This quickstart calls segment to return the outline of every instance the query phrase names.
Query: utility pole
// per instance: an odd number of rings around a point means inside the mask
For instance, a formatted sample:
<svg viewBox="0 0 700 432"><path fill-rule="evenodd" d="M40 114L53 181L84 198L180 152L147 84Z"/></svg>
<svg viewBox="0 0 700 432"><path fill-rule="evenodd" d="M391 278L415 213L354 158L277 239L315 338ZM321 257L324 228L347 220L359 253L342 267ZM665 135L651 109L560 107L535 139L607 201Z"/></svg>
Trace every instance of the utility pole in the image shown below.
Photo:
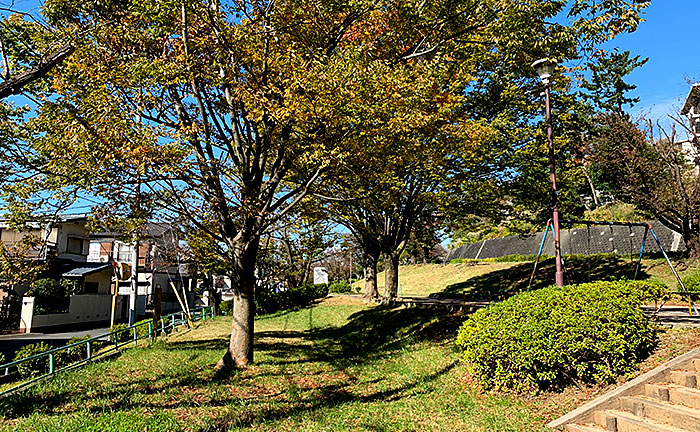
<svg viewBox="0 0 700 432"><path fill-rule="evenodd" d="M138 285L138 268L139 246L139 242L136 240L133 246L132 261L132 279L129 300L129 327L135 324L137 311Z"/></svg>

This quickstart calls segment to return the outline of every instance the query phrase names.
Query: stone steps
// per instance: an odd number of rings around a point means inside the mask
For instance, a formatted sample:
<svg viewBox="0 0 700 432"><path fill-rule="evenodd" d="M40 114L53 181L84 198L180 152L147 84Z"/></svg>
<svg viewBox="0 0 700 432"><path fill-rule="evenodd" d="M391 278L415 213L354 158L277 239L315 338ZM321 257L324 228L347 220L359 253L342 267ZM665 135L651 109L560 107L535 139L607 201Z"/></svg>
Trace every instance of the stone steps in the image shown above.
<svg viewBox="0 0 700 432"><path fill-rule="evenodd" d="M567 423L558 426L569 432L700 432L700 358L696 358L674 365L673 369L659 375L657 382L653 380L636 387L637 391L633 394L620 393L615 395L613 403L609 399L606 404L582 417L585 421Z"/></svg>

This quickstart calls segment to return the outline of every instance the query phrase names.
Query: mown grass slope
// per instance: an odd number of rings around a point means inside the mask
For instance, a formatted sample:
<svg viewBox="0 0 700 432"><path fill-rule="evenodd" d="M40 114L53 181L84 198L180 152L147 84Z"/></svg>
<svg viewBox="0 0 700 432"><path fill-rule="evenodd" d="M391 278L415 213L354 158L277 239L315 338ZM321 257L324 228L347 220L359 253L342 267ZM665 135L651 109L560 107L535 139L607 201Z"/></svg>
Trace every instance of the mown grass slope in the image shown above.
<svg viewBox="0 0 700 432"><path fill-rule="evenodd" d="M216 431L231 430L310 431L349 430L524 431L543 430L544 419L538 411L512 396L481 394L470 386L453 343L457 327L464 318L458 315L436 316L434 312L369 306L353 299L335 298L305 309L263 317L256 321L257 353L255 365L226 377L217 377L211 369L227 345L230 322L226 317L205 322L196 329L171 336L148 347L127 350L120 358L92 365L80 371L63 375L0 403L1 431Z"/></svg>
<svg viewBox="0 0 700 432"><path fill-rule="evenodd" d="M497 300L505 294L513 294L527 289L534 262L469 262L465 263L431 264L400 266L399 271L399 296L414 297L456 297L477 300ZM567 283L579 283L603 280L633 279L636 265L636 257L606 255L566 257ZM664 259L643 259L637 278L641 280L648 279L666 283L673 290L677 290L677 281ZM531 289L541 288L554 283L554 259L550 258L540 263L535 273ZM674 265L681 276L700 272L700 263L689 265L682 261L674 261ZM378 284L382 293L384 284L384 272L378 274ZM360 281L354 285L361 288L364 282Z"/></svg>

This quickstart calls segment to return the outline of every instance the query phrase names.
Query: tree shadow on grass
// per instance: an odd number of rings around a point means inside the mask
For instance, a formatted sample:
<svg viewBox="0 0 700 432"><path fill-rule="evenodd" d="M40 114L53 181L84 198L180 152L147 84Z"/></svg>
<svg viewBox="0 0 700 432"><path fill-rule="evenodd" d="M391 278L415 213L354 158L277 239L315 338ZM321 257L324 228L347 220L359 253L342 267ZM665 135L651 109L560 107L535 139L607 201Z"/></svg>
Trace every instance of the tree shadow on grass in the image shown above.
<svg viewBox="0 0 700 432"><path fill-rule="evenodd" d="M554 283L555 265L555 258L548 258L539 262L532 284L528 289L528 284L533 270L534 262L521 263L507 269L492 272L479 276L473 277L465 281L447 286L445 290L430 295L431 298L446 299L462 299L468 301L499 301L523 291L543 288ZM566 269L565 278L565 284L575 284L596 281L618 280L624 278L633 280L636 262L628 257L613 255L602 254L589 256L573 255L564 257ZM647 273L641 270L637 276L638 281L650 278Z"/></svg>
<svg viewBox="0 0 700 432"><path fill-rule="evenodd" d="M421 341L439 342L453 337L468 314L460 312L436 312L432 310L416 308L392 308L384 306L359 311L351 315L347 323L340 327L317 328L305 331L269 331L256 334L260 340L256 344L257 349L265 352L275 360L265 360L260 364L284 364L317 361L327 362L341 367L348 364L359 364L375 361L391 354L395 351ZM292 341L302 338L313 343L310 344L296 344ZM302 360L287 360L298 356Z"/></svg>
<svg viewBox="0 0 700 432"><path fill-rule="evenodd" d="M322 396L317 403L302 403L270 414L281 417L298 411L315 410L325 406L353 401L397 397L405 390L435 377L419 376L412 383L386 391L360 396L349 394L345 387L355 384L357 380L347 369L349 365L358 365L380 361L401 349L417 342L450 340L467 315L459 313L444 314L429 310L380 307L375 307L353 313L346 324L340 327L315 328L304 331L273 331L257 332L256 351L265 355L263 361L259 362L260 372L253 374L234 374L222 381L216 380L207 366L189 369L185 374L182 370L165 368L155 376L136 378L111 385L98 395L102 401L91 407L80 387L67 384L43 390L39 387L18 393L0 402L0 409L7 418L24 417L33 413L64 413L87 410L96 412L129 410L133 408L146 407L157 409L198 406L184 397L175 403L154 401L145 402L134 394L151 395L170 390L184 388L210 392L209 386L250 382L263 377L268 378L280 375L299 375L299 369L293 365L314 362L325 362L345 377L341 383L330 383L314 389ZM226 338L209 340L165 343L172 351L223 351L228 343ZM211 406L224 406L230 404L237 398L228 393L210 398L207 404ZM247 421L238 417L236 424Z"/></svg>
<svg viewBox="0 0 700 432"><path fill-rule="evenodd" d="M312 397L305 398L289 397L281 403L266 407L261 407L262 412L254 413L229 412L213 420L211 424L199 430L199 432L205 432L226 431L233 427L242 428L254 426L262 418L267 422L283 419L314 412L324 409L330 409L347 404L362 403L369 403L381 401L387 402L399 400L405 397L413 397L417 394L427 393L429 389L417 390L420 386L432 383L451 371L459 363L455 360L437 370L432 373L420 376L404 384L384 390L357 394L348 390L346 382L324 385L323 387L310 390L303 390L303 392L314 392Z"/></svg>

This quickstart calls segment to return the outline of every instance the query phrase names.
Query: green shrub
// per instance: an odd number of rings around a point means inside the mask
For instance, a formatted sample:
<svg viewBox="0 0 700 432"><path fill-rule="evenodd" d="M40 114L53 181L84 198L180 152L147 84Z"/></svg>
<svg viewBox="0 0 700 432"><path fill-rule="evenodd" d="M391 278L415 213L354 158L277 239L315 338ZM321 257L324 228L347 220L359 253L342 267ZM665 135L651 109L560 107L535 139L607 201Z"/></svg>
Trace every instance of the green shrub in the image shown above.
<svg viewBox="0 0 700 432"><path fill-rule="evenodd" d="M554 286L517 295L503 302L478 311L463 324L458 333L457 344L463 351L463 357L475 378L486 387L521 390L560 387L576 381L587 382L609 382L617 375L629 372L648 354L656 342L655 328L644 316L639 308L640 304L656 296L668 295L668 291L663 285L645 282L630 282L619 281L589 283L558 288Z"/></svg>
<svg viewBox="0 0 700 432"><path fill-rule="evenodd" d="M78 362L87 358L87 344L82 344L68 349L65 351L61 352L61 365L67 365ZM65 345L70 345L87 340L91 338L89 334L82 337L77 336L70 339Z"/></svg>
<svg viewBox="0 0 700 432"><path fill-rule="evenodd" d="M265 314L297 307L306 306L314 300L320 298L326 297L329 293L327 284L308 284L278 292L274 292L267 290L261 290L256 293L256 314Z"/></svg>
<svg viewBox="0 0 700 432"><path fill-rule="evenodd" d="M352 286L347 283L348 282L342 281L338 281L340 282L335 282L329 285L328 289L330 293L349 293L353 291Z"/></svg>
<svg viewBox="0 0 700 432"><path fill-rule="evenodd" d="M40 315L54 313L64 313L68 311L70 300L70 296L73 292L75 286L74 282L66 279L61 280L46 278L35 281L26 295L35 297L35 314Z"/></svg>
<svg viewBox="0 0 700 432"><path fill-rule="evenodd" d="M689 293L700 293L700 273L694 273L683 278L682 281L684 286ZM682 289L679 285L678 290L682 292Z"/></svg>
<svg viewBox="0 0 700 432"><path fill-rule="evenodd" d="M116 324L110 328L110 333L116 333L112 335L111 338L112 343L116 342L124 342L132 338L131 330L126 330L128 326L125 324Z"/></svg>
<svg viewBox="0 0 700 432"><path fill-rule="evenodd" d="M1 352L0 354L0 365L4 364L5 362L5 357Z"/></svg>
<svg viewBox="0 0 700 432"><path fill-rule="evenodd" d="M233 300L225 300L227 301L222 301L219 306L219 308L220 312L224 315L230 315L232 314L233 306Z"/></svg>
<svg viewBox="0 0 700 432"><path fill-rule="evenodd" d="M134 325L139 325L139 326L135 328L137 338L140 339L148 336L149 334L149 327L147 323L151 323L154 321L150 318L135 323ZM151 324L151 332L153 333L154 328ZM130 335L132 334L131 332Z"/></svg>
<svg viewBox="0 0 700 432"><path fill-rule="evenodd" d="M46 374L49 370L49 356L47 355L42 357L21 363L17 365L17 370L22 377L33 377ZM26 345L18 350L15 354L14 360L17 361L51 350L51 346L43 342Z"/></svg>

